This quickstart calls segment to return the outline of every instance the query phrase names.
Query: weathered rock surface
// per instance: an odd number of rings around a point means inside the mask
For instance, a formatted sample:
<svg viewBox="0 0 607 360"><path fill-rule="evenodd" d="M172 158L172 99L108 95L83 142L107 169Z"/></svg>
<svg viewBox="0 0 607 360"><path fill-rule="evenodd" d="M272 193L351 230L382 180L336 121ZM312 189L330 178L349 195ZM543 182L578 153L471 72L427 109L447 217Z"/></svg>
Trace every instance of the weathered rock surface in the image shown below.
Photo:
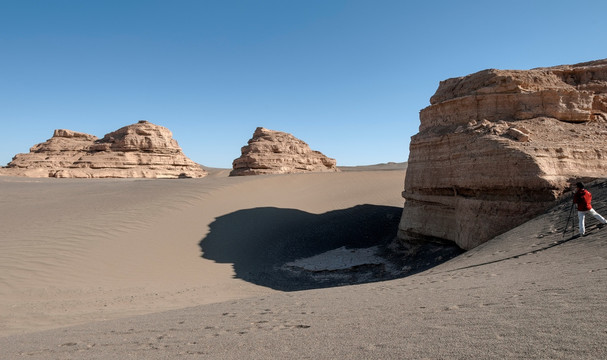
<svg viewBox="0 0 607 360"><path fill-rule="evenodd" d="M52 138L31 148L29 153L16 155L6 168L1 169L4 174L34 177L79 178L158 178L203 177L207 172L200 166L185 156L172 134L167 128L143 120L107 134L101 140L92 135L61 129L55 131Z"/></svg>
<svg viewBox="0 0 607 360"><path fill-rule="evenodd" d="M258 127L246 146L242 147L241 151L242 155L233 161L233 169L229 176L272 174L280 174L314 172L337 172L336 160L327 157L318 151L311 150L308 144L287 133Z"/></svg>
<svg viewBox="0 0 607 360"><path fill-rule="evenodd" d="M582 64L533 69L526 71L487 70L463 77L444 80L431 100L431 105L421 111L419 133L412 137L405 186L403 196L406 200L399 229L399 239L407 241L450 240L465 249L470 249L526 221L544 211L568 190L571 181L607 177L607 59Z"/></svg>

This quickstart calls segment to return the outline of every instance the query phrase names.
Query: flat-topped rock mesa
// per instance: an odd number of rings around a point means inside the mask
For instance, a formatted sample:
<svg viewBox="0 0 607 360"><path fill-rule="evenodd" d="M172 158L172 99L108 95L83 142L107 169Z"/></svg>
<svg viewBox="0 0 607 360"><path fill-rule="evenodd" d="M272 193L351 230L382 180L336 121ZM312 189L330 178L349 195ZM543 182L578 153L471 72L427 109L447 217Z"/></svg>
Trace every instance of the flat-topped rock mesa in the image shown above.
<svg viewBox="0 0 607 360"><path fill-rule="evenodd" d="M258 127L246 146L242 147L241 151L242 155L233 161L233 169L229 176L255 175L266 174L283 174L313 172L337 172L336 160L328 157L317 151L311 150L308 144L288 133Z"/></svg>
<svg viewBox="0 0 607 360"><path fill-rule="evenodd" d="M406 199L399 229L399 240L408 241L449 240L466 249L470 249L542 213L569 189L569 184L577 179L588 180L607 176L607 60L523 71L487 70L466 76L442 81L429 106L421 111L419 133L412 137L403 197Z"/></svg>
<svg viewBox="0 0 607 360"><path fill-rule="evenodd" d="M34 177L79 178L156 178L203 177L207 172L198 164L186 157L168 129L143 120L135 124L129 125L107 134L101 140L92 135L61 129L55 131L52 138L31 148L29 153L16 155L2 172L8 175L16 175Z"/></svg>

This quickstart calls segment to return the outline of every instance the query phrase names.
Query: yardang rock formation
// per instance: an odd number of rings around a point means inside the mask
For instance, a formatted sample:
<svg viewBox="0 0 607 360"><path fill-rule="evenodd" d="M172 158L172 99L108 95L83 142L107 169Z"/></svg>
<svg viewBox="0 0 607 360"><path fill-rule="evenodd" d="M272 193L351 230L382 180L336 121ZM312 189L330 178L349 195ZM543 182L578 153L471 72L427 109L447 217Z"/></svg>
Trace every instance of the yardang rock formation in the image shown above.
<svg viewBox="0 0 607 360"><path fill-rule="evenodd" d="M429 106L421 111L419 133L411 137L410 152L403 196L406 200L399 229L399 239L407 241L450 240L465 249L470 249L526 221L544 211L569 189L569 183L578 179L607 177L607 59L586 63L521 71L487 70L466 76L442 81Z"/></svg>
<svg viewBox="0 0 607 360"><path fill-rule="evenodd" d="M258 127L246 146L242 147L241 151L242 155L233 161L233 169L229 176L272 174L282 174L312 172L337 172L336 160L327 157L318 151L313 151L306 143L287 133Z"/></svg>
<svg viewBox="0 0 607 360"><path fill-rule="evenodd" d="M34 177L79 178L157 178L202 177L207 173L202 167L186 157L168 129L143 120L107 134L101 140L92 135L61 129L55 131L52 138L31 148L29 153L16 155L6 168L1 169L4 174Z"/></svg>

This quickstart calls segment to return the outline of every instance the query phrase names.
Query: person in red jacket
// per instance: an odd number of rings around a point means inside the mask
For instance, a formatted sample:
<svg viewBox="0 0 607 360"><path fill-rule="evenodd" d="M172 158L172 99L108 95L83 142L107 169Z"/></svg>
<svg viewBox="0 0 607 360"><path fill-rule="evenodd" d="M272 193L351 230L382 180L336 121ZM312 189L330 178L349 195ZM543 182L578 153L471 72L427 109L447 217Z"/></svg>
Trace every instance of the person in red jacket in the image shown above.
<svg viewBox="0 0 607 360"><path fill-rule="evenodd" d="M592 215L601 223L600 227L604 226L607 222L604 218L593 209L591 205L592 196L590 192L586 190L584 184L580 182L576 183L577 190L573 197L573 201L577 206L579 221L579 232L581 236L585 236L585 218L586 214Z"/></svg>

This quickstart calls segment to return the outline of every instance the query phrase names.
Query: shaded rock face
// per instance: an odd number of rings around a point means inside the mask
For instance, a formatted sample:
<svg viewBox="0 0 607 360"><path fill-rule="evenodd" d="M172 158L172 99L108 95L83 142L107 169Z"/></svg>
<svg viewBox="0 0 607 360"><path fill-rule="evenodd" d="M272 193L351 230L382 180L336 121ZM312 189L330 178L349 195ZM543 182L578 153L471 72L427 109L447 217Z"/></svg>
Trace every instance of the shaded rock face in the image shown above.
<svg viewBox="0 0 607 360"><path fill-rule="evenodd" d="M607 59L583 64L519 71L487 70L463 77L445 80L441 83L429 106L421 111L419 133L412 137L405 186L403 196L406 200L399 228L399 239L406 241L448 240L465 249L470 249L526 221L544 211L568 189L571 182L607 176Z"/></svg>
<svg viewBox="0 0 607 360"><path fill-rule="evenodd" d="M207 173L201 166L186 157L168 129L143 120L105 135L101 140L92 135L61 129L55 131L53 137L45 142L32 147L29 154L17 154L4 170L4 174L36 177L79 178L158 178L203 177Z"/></svg>
<svg viewBox="0 0 607 360"><path fill-rule="evenodd" d="M315 172L337 172L336 160L327 157L320 152L311 150L308 144L287 133L258 127L255 131L253 136L241 150L242 155L233 161L233 169L229 176L272 174L281 174Z"/></svg>

